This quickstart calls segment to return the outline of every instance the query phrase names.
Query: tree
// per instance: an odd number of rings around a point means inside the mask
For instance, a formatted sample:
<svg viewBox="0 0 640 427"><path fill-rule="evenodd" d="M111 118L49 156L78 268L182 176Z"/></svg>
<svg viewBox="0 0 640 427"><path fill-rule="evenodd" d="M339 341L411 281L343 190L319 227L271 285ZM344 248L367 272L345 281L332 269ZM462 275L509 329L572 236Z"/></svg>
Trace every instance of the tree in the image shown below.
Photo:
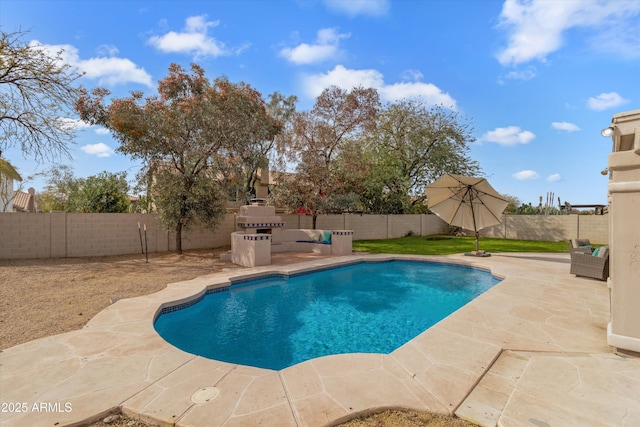
<svg viewBox="0 0 640 427"><path fill-rule="evenodd" d="M504 198L509 202L507 206L504 211L504 214L510 215L511 214L516 214L518 209L522 204L522 203L518 197L507 194L502 194L503 199Z"/></svg>
<svg viewBox="0 0 640 427"><path fill-rule="evenodd" d="M72 211L70 200L72 197L73 193L77 192L80 184L78 179L74 176L73 171L68 165L60 165L50 169L42 174L47 178L47 183L44 189L38 197L40 202L40 207L43 212L62 211Z"/></svg>
<svg viewBox="0 0 640 427"><path fill-rule="evenodd" d="M189 75L180 65L172 64L169 68L169 75L158 83L158 95L144 99L140 92L133 92L130 98L116 99L106 106L103 99L110 93L104 89L96 89L90 94L84 91L76 106L82 119L93 124L99 124L110 130L120 144L119 151L143 161L144 165L140 178L150 183L152 197L162 222L175 230L176 252L182 253L182 230L196 221L214 229L225 212L226 198L221 179L236 171L234 154L243 151L239 147L253 141L270 140L280 131L280 124L268 115L261 93L244 83L235 84L222 77L211 82L205 77L203 68L193 64Z"/></svg>
<svg viewBox="0 0 640 427"><path fill-rule="evenodd" d="M375 126L375 120L379 104L379 97L376 89L355 88L349 91L333 86L324 90L317 99L312 110L304 112L296 112L292 119L292 127L287 136L286 147L288 160L296 164L296 175L282 174L275 192L274 199L294 210L301 209L311 214L313 227L316 228L317 215L330 210L338 194L344 194L346 188L339 178L337 160L342 150L352 141L360 139Z"/></svg>
<svg viewBox="0 0 640 427"><path fill-rule="evenodd" d="M127 194L129 188L125 172L115 173L104 171L97 175L78 180L76 191L72 192L70 197L68 210L72 211L90 213L123 213L128 211L130 203Z"/></svg>
<svg viewBox="0 0 640 427"><path fill-rule="evenodd" d="M45 212L58 211L92 213L120 213L127 212L129 207L129 200L127 196L129 185L126 179L126 172L113 173L105 171L87 178L76 178L70 166L62 165L43 173L49 179L44 190L39 196L41 210Z"/></svg>
<svg viewBox="0 0 640 427"><path fill-rule="evenodd" d="M258 177L258 171L269 167L269 156L277 142L276 138L282 135L275 135L270 140L259 139L240 146L240 152L236 154L241 161L238 163L239 169L236 174L243 177L243 186L242 191L247 199L256 196L255 188ZM297 97L293 96L285 97L277 91L269 95L269 102L265 107L268 115L272 117L280 127L284 128L295 111L295 105L297 101Z"/></svg>
<svg viewBox="0 0 640 427"><path fill-rule="evenodd" d="M75 134L75 127L71 125L72 121L66 114L74 107L80 90L72 85L81 76L70 66L63 63L60 52L52 56L43 46L34 43L26 44L22 40L24 32L10 33L0 32L0 156L2 151L18 145L24 155L34 156L38 160L54 158L61 154L69 155L67 147Z"/></svg>
<svg viewBox="0 0 640 427"><path fill-rule="evenodd" d="M388 105L379 115L377 125L366 146L373 152L368 155L373 159L369 175L363 182L366 189L363 196L363 204L381 210L386 213L400 213L419 212L425 209L425 200L424 187L446 173L475 176L481 172L477 162L468 157L469 143L474 141L471 126L460 119L456 112L439 107L427 108L417 100L403 100Z"/></svg>

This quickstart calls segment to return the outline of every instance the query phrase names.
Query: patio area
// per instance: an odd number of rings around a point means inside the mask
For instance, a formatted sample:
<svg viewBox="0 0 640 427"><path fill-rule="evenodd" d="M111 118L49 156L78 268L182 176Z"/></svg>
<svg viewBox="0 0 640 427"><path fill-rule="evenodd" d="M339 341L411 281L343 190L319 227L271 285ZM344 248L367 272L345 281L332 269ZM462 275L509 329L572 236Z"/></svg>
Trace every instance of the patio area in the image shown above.
<svg viewBox="0 0 640 427"><path fill-rule="evenodd" d="M476 259L459 255L439 256L355 255L335 258L310 254L280 254L274 255L270 266L232 270L175 284L156 294L119 301L97 315L81 330L29 342L0 352L2 403L0 426L53 426L76 425L99 417L120 406L126 413L166 425L191 426L331 426L361 413L383 408L398 407L456 415L485 426L640 426L640 358L615 355L607 344L607 324L609 320L609 291L605 282L575 277L569 274L569 254L494 254L489 258ZM348 263L363 259L417 259L466 264L487 268L504 280L486 293L388 355L372 354L345 354L314 359L279 371L230 364L195 356L172 347L154 332L152 321L160 307L186 301L208 288L224 284L231 277L249 277L272 271L290 273L338 263Z"/></svg>

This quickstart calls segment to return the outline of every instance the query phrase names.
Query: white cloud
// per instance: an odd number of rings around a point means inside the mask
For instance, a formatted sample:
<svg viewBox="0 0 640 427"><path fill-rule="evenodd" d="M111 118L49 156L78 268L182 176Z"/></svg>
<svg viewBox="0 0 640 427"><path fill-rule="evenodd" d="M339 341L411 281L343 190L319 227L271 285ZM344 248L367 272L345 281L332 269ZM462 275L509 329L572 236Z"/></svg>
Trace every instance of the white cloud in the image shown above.
<svg viewBox="0 0 640 427"><path fill-rule="evenodd" d="M507 79L516 80L520 80L525 81L533 79L537 74L535 67L529 67L525 70L513 71L509 72L505 77Z"/></svg>
<svg viewBox="0 0 640 427"><path fill-rule="evenodd" d="M215 21L206 21L206 15L196 16L188 17L185 21L185 31L192 33L202 32L206 33L209 27L215 27L219 25L219 20Z"/></svg>
<svg viewBox="0 0 640 427"><path fill-rule="evenodd" d="M421 80L424 76L423 73L418 70L410 69L406 69L408 70L403 71L401 75L401 79L408 81L417 81Z"/></svg>
<svg viewBox="0 0 640 427"><path fill-rule="evenodd" d="M380 16L386 14L390 7L390 0L384 0L324 0L324 4L330 9L336 12L345 14L352 17L358 15Z"/></svg>
<svg viewBox="0 0 640 427"><path fill-rule="evenodd" d="M603 93L595 97L590 97L587 102L588 107L593 110L600 111L619 106L628 102L629 101L621 97L618 93L614 92L608 93Z"/></svg>
<svg viewBox="0 0 640 427"><path fill-rule="evenodd" d="M161 36L153 36L148 39L148 43L164 53L177 53L190 54L196 59L204 57L215 57L232 54L234 51L225 47L225 44L211 37L207 34L210 27L215 27L219 25L219 21L206 21L206 15L188 17L185 22L185 26L182 32L171 31ZM236 49L234 53L237 53L243 49Z"/></svg>
<svg viewBox="0 0 640 427"><path fill-rule="evenodd" d="M633 33L635 26L632 17L640 13L640 2L611 0L591 1L557 1L535 0L506 0L501 11L499 27L507 29L508 35L508 45L496 55L499 62L504 66L521 64L534 60L545 61L548 54L560 49L564 41L564 33L573 28L587 28L593 36L588 40L594 48L603 51L602 45L613 42L619 45L622 41L620 37L616 38L610 36L616 28L615 34L623 34L628 31ZM637 44L629 46L623 46L625 50L637 49ZM632 43L637 42L637 38L629 41ZM621 46L611 45L620 50Z"/></svg>
<svg viewBox="0 0 640 427"><path fill-rule="evenodd" d="M315 98L326 88L333 85L349 90L358 86L377 89L382 100L389 102L397 101L404 98L417 98L429 105L442 105L448 108L456 109L456 101L450 95L431 83L418 82L406 82L391 84L386 84L382 75L379 71L372 69L358 70L348 69L341 65L337 65L334 69L326 73L312 74L303 77L304 91L310 97Z"/></svg>
<svg viewBox="0 0 640 427"><path fill-rule="evenodd" d="M103 127L99 127L95 129L95 133L99 135L106 135L110 133L111 132L107 129Z"/></svg>
<svg viewBox="0 0 640 427"><path fill-rule="evenodd" d="M109 157L114 154L114 150L107 145L103 143L99 143L95 144L88 144L79 148L85 153L90 155L94 155L98 157Z"/></svg>
<svg viewBox="0 0 640 427"><path fill-rule="evenodd" d="M507 127L497 128L491 131L486 132L480 137L480 141L486 141L496 143L505 146L512 146L520 144L526 144L530 142L535 138L535 134L529 131L523 131L519 126L509 126Z"/></svg>
<svg viewBox="0 0 640 427"><path fill-rule="evenodd" d="M79 119L75 119L66 117L60 117L56 119L56 123L59 128L64 131L71 130L79 130L84 129L90 127L89 124Z"/></svg>
<svg viewBox="0 0 640 427"><path fill-rule="evenodd" d="M285 48L280 51L279 55L287 60L296 64L307 64L319 62L335 58L339 53L338 45L340 40L350 37L350 33L339 34L336 28L326 28L318 31L315 45L303 43L293 48Z"/></svg>
<svg viewBox="0 0 640 427"><path fill-rule="evenodd" d="M556 173L547 177L546 180L550 182L556 182L562 179L561 175L557 173Z"/></svg>
<svg viewBox="0 0 640 427"><path fill-rule="evenodd" d="M386 101L396 101L405 98L418 98L423 100L429 105L441 105L456 110L456 102L449 94L444 92L434 84L421 82L405 82L403 83L397 83L388 85L378 88L381 98Z"/></svg>
<svg viewBox="0 0 640 427"><path fill-rule="evenodd" d="M118 54L119 52L118 48L116 46L112 45L103 44L98 47L96 51L99 55L106 56L114 56Z"/></svg>
<svg viewBox="0 0 640 427"><path fill-rule="evenodd" d="M31 42L32 46L40 46L52 55L61 52L61 59L67 64L78 69L81 72L85 73L85 77L98 80L98 84L115 85L121 84L136 83L150 87L154 87L151 76L143 68L139 67L129 59L109 56L101 56L88 59L81 59L77 48L71 45L66 44L60 45L48 45L40 44L37 40ZM110 51L115 52L112 48Z"/></svg>
<svg viewBox="0 0 640 427"><path fill-rule="evenodd" d="M513 174L512 176L518 180L532 180L537 179L541 176L538 173L532 170L523 170L521 171Z"/></svg>
<svg viewBox="0 0 640 427"><path fill-rule="evenodd" d="M580 129L578 126L572 123L566 122L552 122L551 127L557 130L571 132L579 131Z"/></svg>
<svg viewBox="0 0 640 427"><path fill-rule="evenodd" d="M131 60L124 58L109 58L104 57L100 58L91 58L87 60L82 60L78 66L83 71L86 73L86 77L91 78L98 79L101 84L113 85L129 83L138 83L150 87L154 86L150 75L144 69L137 66Z"/></svg>

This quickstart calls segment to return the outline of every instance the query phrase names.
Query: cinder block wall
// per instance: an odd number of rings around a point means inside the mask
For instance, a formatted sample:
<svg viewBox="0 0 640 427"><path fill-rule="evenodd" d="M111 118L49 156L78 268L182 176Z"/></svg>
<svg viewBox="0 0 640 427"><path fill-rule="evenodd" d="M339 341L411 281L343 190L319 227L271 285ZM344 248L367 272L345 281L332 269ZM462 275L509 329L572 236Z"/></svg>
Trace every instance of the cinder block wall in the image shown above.
<svg viewBox="0 0 640 427"><path fill-rule="evenodd" d="M51 255L51 222L49 216L19 213L0 213L0 258L49 258Z"/></svg>
<svg viewBox="0 0 640 427"><path fill-rule="evenodd" d="M355 215L348 215L345 222L345 229L354 231L353 240L364 240L383 239L388 238L387 231L387 215Z"/></svg>
<svg viewBox="0 0 640 427"><path fill-rule="evenodd" d="M162 252L175 249L175 234L163 228L153 214L86 214L61 212L44 214L0 213L0 259L49 258L129 254L141 252L138 224L147 228L148 252ZM588 238L594 243L608 244L608 216L569 215L565 216L536 216L513 215L504 217L502 224L482 230L480 235L499 238L542 240L566 240L574 238ZM353 240L385 239L405 236L410 232L416 235L430 235L442 233L446 224L435 215L345 215L319 216L317 225L319 229L354 230ZM230 245L231 233L236 230L234 214L228 214L213 232L203 227L193 227L183 231L183 250L218 247ZM286 229L309 229L312 225L311 217L303 215L281 215Z"/></svg>
<svg viewBox="0 0 640 427"><path fill-rule="evenodd" d="M495 237L511 239L542 240L555 241L579 238L588 238L592 243L607 244L609 226L608 215L552 215L548 216L540 215L503 215L502 224L482 229L480 235L487 237Z"/></svg>
<svg viewBox="0 0 640 427"><path fill-rule="evenodd" d="M235 214L227 214L223 220L219 223L214 231L204 227L198 226L191 227L182 231L182 246L183 250L220 247L230 245L230 234L235 231ZM164 231L168 243L168 250L175 251L175 231L168 232Z"/></svg>
<svg viewBox="0 0 640 427"><path fill-rule="evenodd" d="M576 238L587 238L594 243L607 244L609 243L609 224L608 215L574 215L577 217L576 232Z"/></svg>
<svg viewBox="0 0 640 427"><path fill-rule="evenodd" d="M389 238L403 237L409 234L420 234L421 228L421 215L387 215L387 233Z"/></svg>
<svg viewBox="0 0 640 427"><path fill-rule="evenodd" d="M137 225L138 221L147 226L147 240L150 252L155 252L159 249L157 244L158 234L158 229L154 215L104 214L92 213L88 214L76 213L67 213L66 218L66 257L115 255L140 252L140 237Z"/></svg>
<svg viewBox="0 0 640 427"><path fill-rule="evenodd" d="M435 215L421 215L421 231L420 235L430 235L443 234L448 228L448 224Z"/></svg>
<svg viewBox="0 0 640 427"><path fill-rule="evenodd" d="M332 230L345 230L345 217L348 215L337 214L339 215L333 214L335 215L323 215L318 217L317 224L317 229ZM309 227L300 227L303 228L311 228L312 222L309 222Z"/></svg>

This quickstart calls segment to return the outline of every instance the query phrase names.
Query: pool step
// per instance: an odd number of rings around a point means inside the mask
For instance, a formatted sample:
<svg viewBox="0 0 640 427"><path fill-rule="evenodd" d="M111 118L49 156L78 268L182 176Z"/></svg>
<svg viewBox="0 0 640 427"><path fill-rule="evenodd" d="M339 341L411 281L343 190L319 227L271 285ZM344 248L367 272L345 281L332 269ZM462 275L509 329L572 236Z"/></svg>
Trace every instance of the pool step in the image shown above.
<svg viewBox="0 0 640 427"><path fill-rule="evenodd" d="M499 419L529 360L528 352L520 352L507 350L502 353L477 385L457 409L455 415L462 419L478 424L484 427L493 427L497 425Z"/></svg>

